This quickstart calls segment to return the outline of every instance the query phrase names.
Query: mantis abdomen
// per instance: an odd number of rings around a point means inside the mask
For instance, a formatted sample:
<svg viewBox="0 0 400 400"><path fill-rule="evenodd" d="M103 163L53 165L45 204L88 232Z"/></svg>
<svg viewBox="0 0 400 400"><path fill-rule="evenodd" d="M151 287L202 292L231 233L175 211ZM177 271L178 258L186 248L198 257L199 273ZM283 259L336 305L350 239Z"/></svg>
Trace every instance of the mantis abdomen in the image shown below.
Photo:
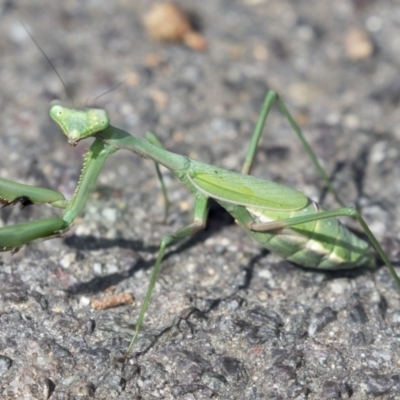
<svg viewBox="0 0 400 400"><path fill-rule="evenodd" d="M267 231L258 231L246 229L251 237L271 251L292 262L305 267L328 270L348 269L363 266L373 269L376 265L375 251L370 244L357 236L335 218L327 218L301 224L291 227L285 227ZM273 221L318 214L321 210L315 202L310 199L308 205L301 210L291 211L281 211L244 207L256 224L266 224ZM235 210L229 210L235 218Z"/></svg>

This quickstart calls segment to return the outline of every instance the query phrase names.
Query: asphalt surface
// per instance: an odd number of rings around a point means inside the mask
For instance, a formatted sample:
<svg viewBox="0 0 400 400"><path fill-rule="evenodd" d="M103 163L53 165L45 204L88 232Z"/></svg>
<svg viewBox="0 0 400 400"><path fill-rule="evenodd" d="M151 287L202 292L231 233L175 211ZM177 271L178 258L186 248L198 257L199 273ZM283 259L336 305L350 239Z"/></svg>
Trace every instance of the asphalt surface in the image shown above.
<svg viewBox="0 0 400 400"><path fill-rule="evenodd" d="M110 158L75 228L65 238L31 244L12 256L0 253L0 398L5 399L313 399L400 399L400 292L384 265L372 272L366 269L329 273L302 269L265 251L242 231L221 208L213 207L206 230L169 248L139 338L125 366L117 362L129 343L161 238L191 222L193 198L167 170L163 170L172 204L167 223L163 224L163 200L152 162L123 151ZM73 95L75 105L94 104L106 108L114 125L142 138L147 130L154 130L169 150L239 172L264 95L271 88L278 92L296 118L346 204L357 205L395 266L399 266L400 122L399 104L400 8L396 1L358 1L218 0L181 2L209 43L203 53L178 44L166 44L152 40L143 28L142 18L151 2L122 0L53 2L21 0L0 2L0 177L57 190L72 196L89 142L72 148L48 116L48 103L60 98L70 105L60 81L18 21L22 20L59 71ZM294 187L331 209L337 207L286 121L276 109L267 122L267 132L263 137L252 174ZM38 205L20 211L17 207L1 209L2 225L59 215L60 210ZM118 293L132 293L136 303L96 311L90 302ZM122 86L95 101L96 97L121 82Z"/></svg>

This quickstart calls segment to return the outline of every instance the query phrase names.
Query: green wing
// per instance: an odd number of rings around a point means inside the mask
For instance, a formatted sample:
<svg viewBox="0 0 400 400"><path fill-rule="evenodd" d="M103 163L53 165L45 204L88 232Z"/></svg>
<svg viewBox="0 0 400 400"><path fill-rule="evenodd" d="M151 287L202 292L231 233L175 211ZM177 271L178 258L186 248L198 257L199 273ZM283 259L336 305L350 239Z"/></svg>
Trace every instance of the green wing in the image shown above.
<svg viewBox="0 0 400 400"><path fill-rule="evenodd" d="M234 204L251 207L258 207L273 210L298 210L304 208L308 202L308 198L300 192L294 189L276 183L251 176L208 166L207 171L200 172L195 168L188 172L188 176L193 185L199 190L208 196L212 198Z"/></svg>

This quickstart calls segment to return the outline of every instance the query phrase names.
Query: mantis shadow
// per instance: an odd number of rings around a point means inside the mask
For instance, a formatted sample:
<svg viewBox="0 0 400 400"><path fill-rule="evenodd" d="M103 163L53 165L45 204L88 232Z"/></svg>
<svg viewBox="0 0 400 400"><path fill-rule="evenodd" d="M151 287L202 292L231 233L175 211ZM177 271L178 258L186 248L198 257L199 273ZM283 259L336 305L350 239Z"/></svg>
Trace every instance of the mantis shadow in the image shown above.
<svg viewBox="0 0 400 400"><path fill-rule="evenodd" d="M154 254L154 258L150 261L146 261L141 258L130 268L123 272L118 272L104 276L94 278L89 281L72 286L67 292L71 294L94 293L98 293L103 291L111 285L115 285L131 277L140 270L147 270L153 267L159 246L151 245L147 246L140 240L128 240L121 238L113 239L97 238L91 235L79 236L73 235L64 239L64 243L69 247L79 251L96 250L102 250L115 247L133 250L136 252L142 251ZM221 231L227 226L234 224L233 218L220 206L216 202L212 201L210 205L209 219L206 228L182 242L178 242L177 248L167 250L163 258L163 262L174 255L189 249L206 240Z"/></svg>
<svg viewBox="0 0 400 400"><path fill-rule="evenodd" d="M149 262L140 257L137 262L127 270L93 278L89 281L77 284L70 288L68 292L72 294L93 293L101 293L111 285L116 285L125 280L131 277L140 270L147 270L153 267L159 247L153 245L147 246L140 240L127 240L122 238L114 239L95 238L94 236L79 236L73 235L63 240L66 245L79 251L96 250L116 247L124 249L130 249L136 252L142 251L154 254L154 256ZM166 251L162 261L167 260L172 256L183 252L206 240L210 237L215 235L226 227L234 224L233 218L220 206L216 202L212 201L210 208L209 220L205 229L177 244L175 248ZM228 297L237 296L240 292L249 288L253 278L254 273L254 269L260 259L266 256L269 252L268 250L261 248L259 253L251 259L249 263L244 269L245 273L243 283L236 288ZM295 266L305 271L313 271L319 273L323 273L328 281L345 277L353 279L366 273L367 268L359 268L347 270L342 270L332 271L306 268L302 266L292 263ZM211 311L217 307L225 298L219 298L211 301L206 313ZM400 265L400 261L395 261L393 265ZM382 268L381 264L376 268Z"/></svg>

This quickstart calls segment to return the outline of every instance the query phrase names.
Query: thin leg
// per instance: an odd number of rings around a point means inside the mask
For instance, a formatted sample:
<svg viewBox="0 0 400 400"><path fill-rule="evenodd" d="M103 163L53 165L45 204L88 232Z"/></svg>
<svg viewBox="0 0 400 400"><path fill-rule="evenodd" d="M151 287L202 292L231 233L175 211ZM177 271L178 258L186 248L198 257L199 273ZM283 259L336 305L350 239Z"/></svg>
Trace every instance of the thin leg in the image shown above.
<svg viewBox="0 0 400 400"><path fill-rule="evenodd" d="M270 90L265 97L260 114L259 115L246 155L244 163L242 169L242 173L248 175L251 173L252 166L254 161L256 152L258 147L259 141L263 132L266 120L269 113L274 102L276 101L277 95L276 93Z"/></svg>
<svg viewBox="0 0 400 400"><path fill-rule="evenodd" d="M248 228L254 231L259 231L263 232L290 227L297 225L329 218L346 217L353 217L357 219L364 231L389 270L396 283L400 289L400 279L388 257L380 245L378 241L357 209L350 207L345 207L334 210L324 211L309 215L297 217L266 223L261 223L249 224Z"/></svg>
<svg viewBox="0 0 400 400"><path fill-rule="evenodd" d="M160 268L166 247L173 242L186 236L194 234L205 227L208 215L208 198L203 196L198 198L197 196L194 208L194 221L190 224L180 229L174 233L163 238L161 242L156 262L152 273L150 279L149 285L140 312L135 328L135 331L128 348L123 358L124 361L130 352L137 337L150 301L152 293Z"/></svg>
<svg viewBox="0 0 400 400"><path fill-rule="evenodd" d="M266 96L254 131L250 143L246 156L242 170L242 174L250 174L260 138L264 128L266 119L271 109L272 105L276 102L283 114L289 122L292 128L301 142L312 162L318 171L328 189L334 196L340 205L344 206L344 204L339 197L336 191L332 185L327 174L319 162L314 152L304 136L300 128L291 115L277 93L271 90L269 90Z"/></svg>
<svg viewBox="0 0 400 400"><path fill-rule="evenodd" d="M160 170L159 164L155 162L156 173L161 185L162 194L164 199L164 222L166 222L168 216L170 204L170 202L165 184L163 177ZM152 144L160 148L164 148L163 144L161 142L153 132L146 132L146 139Z"/></svg>

